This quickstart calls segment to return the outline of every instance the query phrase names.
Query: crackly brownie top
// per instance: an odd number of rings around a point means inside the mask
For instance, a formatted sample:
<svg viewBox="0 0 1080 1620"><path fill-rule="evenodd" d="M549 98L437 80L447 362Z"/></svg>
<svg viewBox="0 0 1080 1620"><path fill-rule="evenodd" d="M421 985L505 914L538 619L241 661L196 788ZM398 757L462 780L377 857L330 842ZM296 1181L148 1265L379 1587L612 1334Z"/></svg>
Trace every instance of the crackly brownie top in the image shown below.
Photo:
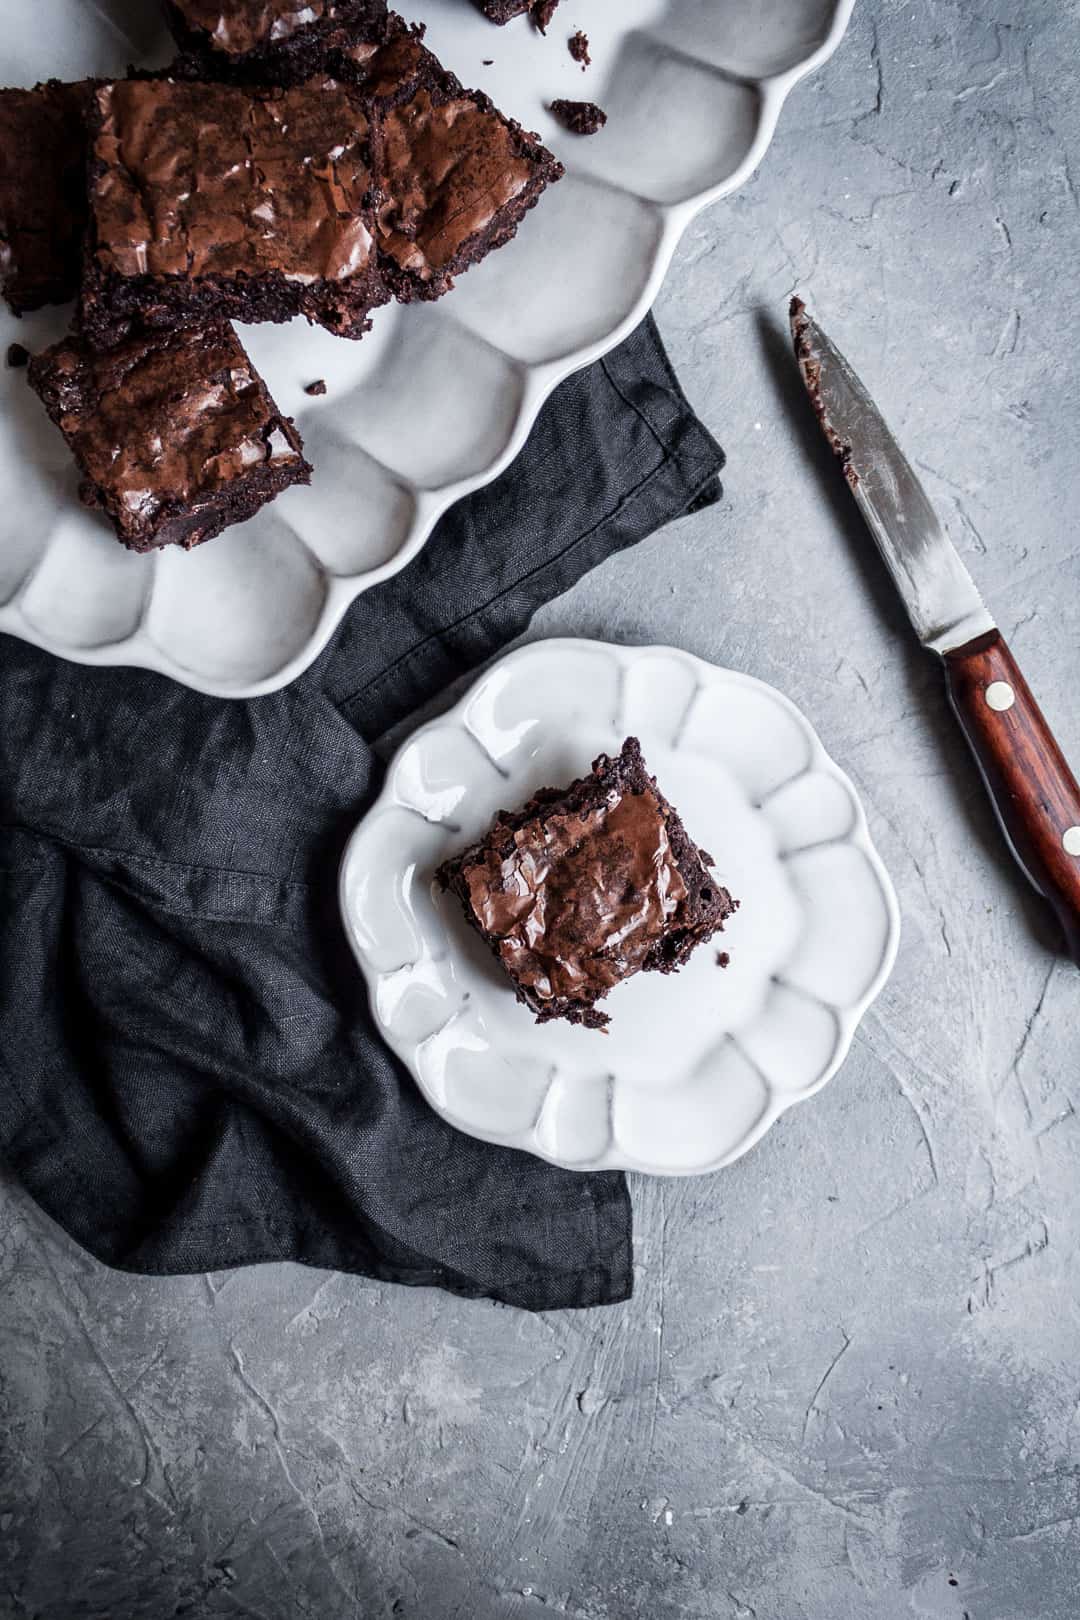
<svg viewBox="0 0 1080 1620"><path fill-rule="evenodd" d="M74 294L78 272L78 244L85 217L85 138L82 117L89 93L86 84L50 84L30 89L0 89L0 286L16 308L33 307L38 303Z"/></svg>
<svg viewBox="0 0 1080 1620"><path fill-rule="evenodd" d="M649 952L670 928L688 892L672 849L662 804L652 789L634 792L613 785L582 813L550 811L527 821L504 839L497 825L490 840L462 867L470 903L481 928L497 938L500 957L513 977L539 999L601 995L642 965Z"/></svg>
<svg viewBox="0 0 1080 1620"><path fill-rule="evenodd" d="M439 71L435 60L423 45L418 31L405 27L393 13L384 38L376 40L331 36L330 44L354 70L366 94L378 99L394 95L404 88L409 94L417 87L423 75Z"/></svg>
<svg viewBox="0 0 1080 1620"><path fill-rule="evenodd" d="M381 182L389 198L379 211L380 244L402 268L426 278L449 263L467 239L487 228L505 206L528 186L534 167L516 148L510 131L497 115L464 95L443 101L423 88L405 104L387 113L382 124L383 149Z"/></svg>
<svg viewBox="0 0 1080 1620"><path fill-rule="evenodd" d="M204 327L130 340L110 351L95 353L72 336L32 362L31 379L68 439L84 472L127 528L149 526L162 507L192 505L237 481L259 464L283 468L300 466L303 461L230 325L216 321Z"/></svg>
<svg viewBox="0 0 1080 1620"><path fill-rule="evenodd" d="M229 55L240 55L264 46L281 44L316 23L333 21L353 8L348 0L234 0L226 5L220 0L172 0L173 6L189 27L204 32L213 48Z"/></svg>
<svg viewBox="0 0 1080 1620"><path fill-rule="evenodd" d="M96 93L99 116L91 194L98 266L119 275L258 275L279 270L290 282L342 281L364 270L372 259L372 237L365 219L365 199L371 182L368 121L355 94L331 79L321 78L295 88L252 91L220 85L164 80L125 80L104 86Z"/></svg>

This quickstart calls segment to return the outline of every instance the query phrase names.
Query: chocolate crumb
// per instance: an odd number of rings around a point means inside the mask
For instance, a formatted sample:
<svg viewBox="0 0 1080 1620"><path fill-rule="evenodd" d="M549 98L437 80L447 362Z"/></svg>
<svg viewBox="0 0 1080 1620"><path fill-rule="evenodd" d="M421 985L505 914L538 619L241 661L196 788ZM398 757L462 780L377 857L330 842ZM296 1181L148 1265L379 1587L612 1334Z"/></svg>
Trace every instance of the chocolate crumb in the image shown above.
<svg viewBox="0 0 1080 1620"><path fill-rule="evenodd" d="M7 348L6 363L11 369L25 368L30 358L29 351L19 343L13 343Z"/></svg>
<svg viewBox="0 0 1080 1620"><path fill-rule="evenodd" d="M550 104L550 110L563 126L572 133L583 135L592 135L599 131L607 122L607 115L596 103L557 99Z"/></svg>
<svg viewBox="0 0 1080 1620"><path fill-rule="evenodd" d="M533 23L541 34L546 34L547 28L551 22L558 4L560 0L533 0L530 10Z"/></svg>
<svg viewBox="0 0 1080 1620"><path fill-rule="evenodd" d="M482 59L482 65L489 66L494 64L494 59Z"/></svg>
<svg viewBox="0 0 1080 1620"><path fill-rule="evenodd" d="M725 969L729 966L731 960L730 953L725 950L717 952L716 961L718 966Z"/></svg>
<svg viewBox="0 0 1080 1620"><path fill-rule="evenodd" d="M304 393L310 396L321 396L327 394L327 386L325 380L318 379L305 386Z"/></svg>
<svg viewBox="0 0 1080 1620"><path fill-rule="evenodd" d="M568 49L572 58L582 66L582 71L592 64L589 49L589 41L587 35L580 30L568 39Z"/></svg>

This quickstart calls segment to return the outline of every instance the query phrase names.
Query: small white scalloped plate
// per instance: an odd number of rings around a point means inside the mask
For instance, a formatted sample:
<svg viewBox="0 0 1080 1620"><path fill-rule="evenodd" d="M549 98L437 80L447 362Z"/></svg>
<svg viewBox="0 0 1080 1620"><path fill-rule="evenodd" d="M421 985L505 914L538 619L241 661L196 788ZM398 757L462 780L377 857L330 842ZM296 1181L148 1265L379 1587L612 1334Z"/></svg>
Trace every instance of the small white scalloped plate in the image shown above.
<svg viewBox="0 0 1080 1620"><path fill-rule="evenodd" d="M526 646L493 666L449 713L418 730L394 757L383 792L350 840L341 869L340 894L345 927L368 984L374 1017L385 1040L412 1072L429 1103L454 1126L478 1138L522 1149L570 1169L622 1168L668 1176L717 1170L746 1152L789 1106L819 1090L843 1062L859 1019L887 980L899 943L899 909L851 782L828 757L810 724L790 700L760 681L665 647L628 648L581 640L554 640ZM601 752L615 753L627 735L639 736L649 768L742 907L678 975L641 974L616 988L603 1004L612 1021L607 1035L558 1023L538 1025L515 997L497 961L464 919L457 900L438 891L432 874L443 859L483 834L499 807L516 807L541 786L569 783ZM717 950L730 951L730 966L720 969Z"/></svg>
<svg viewBox="0 0 1080 1620"><path fill-rule="evenodd" d="M478 86L545 140L566 164L567 175L526 218L515 241L461 278L455 294L434 305L380 308L372 333L356 345L300 322L244 328L242 335L281 409L296 418L316 473L311 488L293 488L244 525L192 552L137 556L121 550L104 519L78 505L74 465L20 372L0 366L0 629L80 663L145 666L212 695L244 699L277 689L298 675L321 651L352 601L414 557L447 507L498 475L518 453L545 399L562 379L617 344L650 309L684 228L703 206L738 189L761 163L789 92L833 51L844 33L855 0L576 0L541 38L524 16L497 30L466 0L397 0L405 15L422 15L432 47L466 83ZM123 74L127 63L162 65L171 54L155 0L36 0L31 21L0 36L0 84L32 84L40 78ZM14 340L36 350L63 334L71 311L48 309L18 321L0 304L0 356ZM597 99L611 114L606 129L588 140L562 132L546 108L556 96ZM580 26L590 35L594 65L584 76L565 48L568 34ZM324 398L308 398L303 386L321 376L328 384Z"/></svg>

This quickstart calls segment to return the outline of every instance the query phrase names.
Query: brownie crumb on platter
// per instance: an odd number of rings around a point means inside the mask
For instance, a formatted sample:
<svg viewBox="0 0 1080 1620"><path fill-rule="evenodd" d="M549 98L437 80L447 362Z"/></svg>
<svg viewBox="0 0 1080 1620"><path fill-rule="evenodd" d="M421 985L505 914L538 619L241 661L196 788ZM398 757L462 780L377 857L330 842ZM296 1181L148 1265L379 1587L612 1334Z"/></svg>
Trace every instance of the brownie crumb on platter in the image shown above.
<svg viewBox="0 0 1080 1620"><path fill-rule="evenodd" d="M543 789L517 812L501 811L482 841L442 865L436 875L442 887L457 896L467 920L497 956L518 997L542 1023L556 1018L600 1030L610 1021L596 1005L616 985L640 971L674 972L719 929L739 905L719 882L645 765L637 738L626 738L618 757L598 756L589 774L564 789Z"/></svg>
<svg viewBox="0 0 1080 1620"><path fill-rule="evenodd" d="M725 969L730 965L731 957L729 951L724 950L717 952L716 959L716 963L720 968Z"/></svg>
<svg viewBox="0 0 1080 1620"><path fill-rule="evenodd" d="M596 103L570 100L559 98L550 103L550 110L566 130L579 135L594 135L607 123L607 115Z"/></svg>
<svg viewBox="0 0 1080 1620"><path fill-rule="evenodd" d="M19 343L11 343L6 352L6 365L12 369L20 369L26 366L30 358L30 352Z"/></svg>
<svg viewBox="0 0 1080 1620"><path fill-rule="evenodd" d="M479 8L490 21L502 25L516 17L528 13L536 27L543 34L549 26L560 0L474 0Z"/></svg>
<svg viewBox="0 0 1080 1620"><path fill-rule="evenodd" d="M568 49L571 56L575 61L581 64L583 72L591 63L588 37L584 32L579 30L568 39Z"/></svg>
<svg viewBox="0 0 1080 1620"><path fill-rule="evenodd" d="M304 393L309 396L313 397L324 396L327 392L327 385L324 379L317 379L304 386Z"/></svg>
<svg viewBox="0 0 1080 1620"><path fill-rule="evenodd" d="M562 176L562 166L534 135L500 112L482 91L465 89L422 42L420 34L393 18L386 45L373 52L366 45L333 64L373 105L375 185L379 196L376 241L381 272L396 298L403 301L438 298L451 287L456 276L511 239L544 190Z"/></svg>
<svg viewBox="0 0 1080 1620"><path fill-rule="evenodd" d="M282 416L229 323L139 335L110 350L94 350L84 338L70 336L30 361L28 380L62 433L81 471L80 499L109 517L122 544L139 553L174 544L189 549L248 517L290 485L309 482L311 471L292 421Z"/></svg>

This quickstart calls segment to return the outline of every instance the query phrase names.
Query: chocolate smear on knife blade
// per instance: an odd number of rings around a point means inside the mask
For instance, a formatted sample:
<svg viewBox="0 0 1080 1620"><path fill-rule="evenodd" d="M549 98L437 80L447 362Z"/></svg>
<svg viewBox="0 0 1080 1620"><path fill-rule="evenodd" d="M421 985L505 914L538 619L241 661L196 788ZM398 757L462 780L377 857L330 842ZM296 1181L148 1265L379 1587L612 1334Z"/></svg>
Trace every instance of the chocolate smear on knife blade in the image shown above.
<svg viewBox="0 0 1080 1620"><path fill-rule="evenodd" d="M860 482L859 475L853 463L853 446L837 433L831 421L821 391L821 365L814 352L810 335L811 324L804 301L794 296L788 309L796 357L810 400L828 443L839 460L844 477L851 488L855 489Z"/></svg>

